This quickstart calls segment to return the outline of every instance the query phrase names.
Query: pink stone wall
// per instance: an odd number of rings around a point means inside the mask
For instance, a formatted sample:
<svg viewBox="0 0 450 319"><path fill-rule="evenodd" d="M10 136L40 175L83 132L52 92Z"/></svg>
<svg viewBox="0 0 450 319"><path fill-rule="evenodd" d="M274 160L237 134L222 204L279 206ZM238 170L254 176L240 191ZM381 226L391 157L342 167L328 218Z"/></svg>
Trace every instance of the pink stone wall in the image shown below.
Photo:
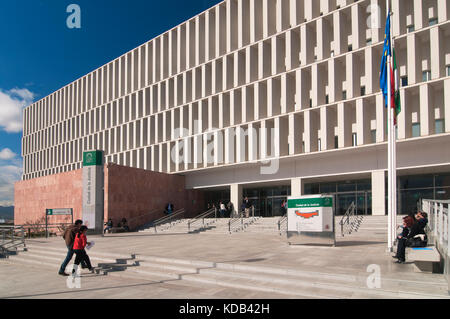
<svg viewBox="0 0 450 319"><path fill-rule="evenodd" d="M72 171L25 181L20 181L15 184L15 217L14 221L16 225L23 225L29 223L33 223L45 217L46 209L69 208L73 208L74 216L74 220L82 218L82 169ZM71 222L71 218L64 216L50 216L49 223Z"/></svg>
<svg viewBox="0 0 450 319"><path fill-rule="evenodd" d="M123 217L127 219L132 229L164 216L164 209L169 201L173 203L176 209L185 208L187 217L193 217L204 211L205 205L204 192L185 189L185 176L172 175L110 164L106 164L105 169L105 178L104 217L106 222L111 217L116 226ZM74 220L82 218L82 169L15 183L15 225L22 225L45 217L45 209L66 208L74 208ZM68 217L54 216L49 218L49 223L71 222Z"/></svg>
<svg viewBox="0 0 450 319"><path fill-rule="evenodd" d="M112 217L115 226L122 218L126 218L129 224L132 229L164 216L164 210L168 202L172 202L176 210L183 208L186 210L186 216L191 217L195 216L202 212L205 205L203 192L199 191L185 189L185 180L184 176L172 175L127 167L121 166L114 164L108 164L105 169L105 221ZM155 211L152 215L148 213Z"/></svg>

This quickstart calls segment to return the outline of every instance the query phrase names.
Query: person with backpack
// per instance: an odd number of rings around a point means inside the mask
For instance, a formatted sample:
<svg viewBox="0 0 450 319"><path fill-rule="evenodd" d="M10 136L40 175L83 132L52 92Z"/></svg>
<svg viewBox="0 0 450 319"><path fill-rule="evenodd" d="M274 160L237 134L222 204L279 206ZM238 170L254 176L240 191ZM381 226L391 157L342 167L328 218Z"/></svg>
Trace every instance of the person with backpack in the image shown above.
<svg viewBox="0 0 450 319"><path fill-rule="evenodd" d="M85 262L89 271L94 272L94 269L91 264L90 259L85 250L86 246L91 244L91 243L87 241L87 239L86 234L88 229L87 226L81 226L76 236L74 241L73 250L76 255L74 266L72 273L76 273L81 262Z"/></svg>
<svg viewBox="0 0 450 319"><path fill-rule="evenodd" d="M64 276L70 276L64 271L71 260L74 254L73 248L75 237L83 223L83 221L81 220L77 220L74 224L68 227L64 232L62 237L64 238L68 251L65 259L62 264L58 273L59 275ZM82 263L82 268L86 268L86 267L85 263Z"/></svg>

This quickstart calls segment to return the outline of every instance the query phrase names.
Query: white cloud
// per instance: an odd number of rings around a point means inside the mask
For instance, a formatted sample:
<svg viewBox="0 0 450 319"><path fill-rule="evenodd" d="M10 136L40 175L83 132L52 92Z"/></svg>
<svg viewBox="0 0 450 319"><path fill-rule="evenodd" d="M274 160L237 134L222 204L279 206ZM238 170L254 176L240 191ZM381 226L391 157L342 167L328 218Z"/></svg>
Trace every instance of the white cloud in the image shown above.
<svg viewBox="0 0 450 319"><path fill-rule="evenodd" d="M21 179L22 171L22 166L18 162L18 165L0 165L0 206L10 206L14 205L14 183Z"/></svg>
<svg viewBox="0 0 450 319"><path fill-rule="evenodd" d="M22 131L22 115L23 109L32 103L34 98L34 94L27 89L20 89L16 88L11 90L7 91L0 90L0 129L5 131L9 133L18 133Z"/></svg>
<svg viewBox="0 0 450 319"><path fill-rule="evenodd" d="M0 160L10 160L16 157L16 154L9 149L10 148L6 148L0 151Z"/></svg>

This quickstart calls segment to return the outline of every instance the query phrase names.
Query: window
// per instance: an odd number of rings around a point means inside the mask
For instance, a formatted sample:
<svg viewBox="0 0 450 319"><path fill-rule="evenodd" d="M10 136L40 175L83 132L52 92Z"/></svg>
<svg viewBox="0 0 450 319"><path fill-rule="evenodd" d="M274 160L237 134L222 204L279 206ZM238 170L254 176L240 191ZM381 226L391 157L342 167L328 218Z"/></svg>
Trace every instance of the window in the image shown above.
<svg viewBox="0 0 450 319"><path fill-rule="evenodd" d="M367 46L368 45L372 45L372 38L368 38L366 41Z"/></svg>
<svg viewBox="0 0 450 319"><path fill-rule="evenodd" d="M366 92L366 90L365 86L362 86L361 89L361 96L364 96Z"/></svg>
<svg viewBox="0 0 450 319"><path fill-rule="evenodd" d="M412 126L412 135L413 139L415 137L420 137L420 123L413 123Z"/></svg>
<svg viewBox="0 0 450 319"><path fill-rule="evenodd" d="M407 27L407 32L410 33L415 31L415 29L414 25L410 25L408 26Z"/></svg>
<svg viewBox="0 0 450 319"><path fill-rule="evenodd" d="M444 128L445 128L444 124L444 120L442 119L438 119L436 120L435 121L435 132L436 134L440 134L444 133Z"/></svg>
<svg viewBox="0 0 450 319"><path fill-rule="evenodd" d="M335 149L338 149L339 148L338 137L339 136L335 136L334 141L334 145Z"/></svg>
<svg viewBox="0 0 450 319"><path fill-rule="evenodd" d="M450 76L450 66L449 64L446 68L447 72L447 76Z"/></svg>
<svg viewBox="0 0 450 319"><path fill-rule="evenodd" d="M427 70L425 71L423 71L423 82L430 81L431 79L431 71Z"/></svg>
<svg viewBox="0 0 450 319"><path fill-rule="evenodd" d="M321 151L321 140L319 137L318 142L318 151Z"/></svg>
<svg viewBox="0 0 450 319"><path fill-rule="evenodd" d="M401 76L401 83L402 87L404 87L408 85L408 78L407 76L403 76L402 78Z"/></svg>
<svg viewBox="0 0 450 319"><path fill-rule="evenodd" d="M371 130L371 141L372 143L376 143L376 135L377 131L375 130Z"/></svg>
<svg viewBox="0 0 450 319"><path fill-rule="evenodd" d="M348 48L348 52L351 52L352 50L352 45L349 45Z"/></svg>
<svg viewBox="0 0 450 319"><path fill-rule="evenodd" d="M437 24L438 23L438 19L437 18L433 18L429 20L429 26L432 26Z"/></svg>
<svg viewBox="0 0 450 319"><path fill-rule="evenodd" d="M326 95L325 100L325 104L329 104L329 95Z"/></svg>
<svg viewBox="0 0 450 319"><path fill-rule="evenodd" d="M353 133L352 136L352 146L357 146L357 133Z"/></svg>
<svg viewBox="0 0 450 319"><path fill-rule="evenodd" d="M342 94L343 100L346 100L347 99L347 95L346 91L343 91Z"/></svg>

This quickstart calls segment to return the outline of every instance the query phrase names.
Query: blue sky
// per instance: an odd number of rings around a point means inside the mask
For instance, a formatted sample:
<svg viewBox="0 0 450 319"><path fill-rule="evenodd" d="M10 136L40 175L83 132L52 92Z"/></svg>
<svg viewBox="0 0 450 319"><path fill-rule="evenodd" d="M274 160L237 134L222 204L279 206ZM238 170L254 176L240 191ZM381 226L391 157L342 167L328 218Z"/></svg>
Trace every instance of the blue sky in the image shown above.
<svg viewBox="0 0 450 319"><path fill-rule="evenodd" d="M106 63L216 4L222 1L216 0L174 0L168 1L134 0L4 0L0 2L0 188L0 205L12 204L13 182L21 177L21 110L31 103L44 97ZM69 15L66 10L70 4L78 4L81 9L81 29L68 29L66 22Z"/></svg>

